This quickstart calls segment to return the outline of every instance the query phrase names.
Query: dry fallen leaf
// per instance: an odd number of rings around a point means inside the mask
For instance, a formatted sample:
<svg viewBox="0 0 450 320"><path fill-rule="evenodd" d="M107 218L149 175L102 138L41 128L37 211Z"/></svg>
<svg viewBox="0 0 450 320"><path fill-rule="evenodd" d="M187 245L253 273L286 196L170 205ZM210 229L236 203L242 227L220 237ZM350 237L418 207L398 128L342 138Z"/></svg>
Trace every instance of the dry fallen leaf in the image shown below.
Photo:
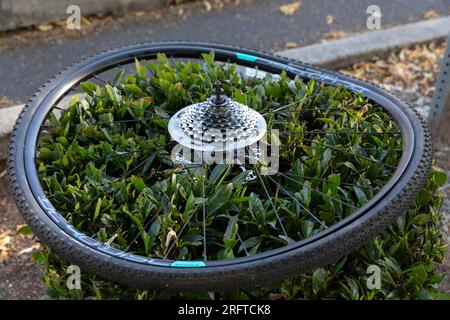
<svg viewBox="0 0 450 320"><path fill-rule="evenodd" d="M205 0L204 2L203 0L203 3L205 7L206 11L208 11L208 12L212 10L212 6L210 2Z"/></svg>
<svg viewBox="0 0 450 320"><path fill-rule="evenodd" d="M8 97L4 96L3 96L1 97L0 98L0 105L3 106L10 106L16 104L16 101Z"/></svg>
<svg viewBox="0 0 450 320"><path fill-rule="evenodd" d="M396 63L391 69L391 73L394 75L398 77L402 80L406 82L411 80L411 76L409 70L408 71L408 66L406 63L400 62L398 63Z"/></svg>
<svg viewBox="0 0 450 320"><path fill-rule="evenodd" d="M45 31L43 32L49 31L53 29L53 25L49 24L39 24L41 25L37 25L36 28L40 31Z"/></svg>
<svg viewBox="0 0 450 320"><path fill-rule="evenodd" d="M40 249L40 245L37 243L35 244L34 244L30 247L20 250L18 253L19 256L24 254L32 252L34 250L36 250Z"/></svg>
<svg viewBox="0 0 450 320"><path fill-rule="evenodd" d="M343 31L331 31L324 34L323 39L327 40L332 39L338 39L342 38L346 36L346 33Z"/></svg>
<svg viewBox="0 0 450 320"><path fill-rule="evenodd" d="M170 243L173 237L176 241L177 237L177 235L175 231L173 229L169 228L169 232L167 234L166 238L165 247L168 248Z"/></svg>
<svg viewBox="0 0 450 320"><path fill-rule="evenodd" d="M298 44L297 43L292 41L289 41L285 43L285 49L290 49L298 47Z"/></svg>
<svg viewBox="0 0 450 320"><path fill-rule="evenodd" d="M280 6L279 9L284 15L288 16L292 15L299 10L301 6L301 2L296 2L292 3Z"/></svg>
<svg viewBox="0 0 450 320"><path fill-rule="evenodd" d="M429 19L431 19L439 17L438 13L434 10L430 10L428 11L424 14L424 18Z"/></svg>
<svg viewBox="0 0 450 320"><path fill-rule="evenodd" d="M7 254L8 250L7 245L11 242L10 231L8 230L0 234L0 261L4 260L7 256Z"/></svg>
<svg viewBox="0 0 450 320"><path fill-rule="evenodd" d="M82 25L91 25L92 23L92 22L88 17L82 16L81 17L81 21Z"/></svg>
<svg viewBox="0 0 450 320"><path fill-rule="evenodd" d="M269 299L272 300L279 300L283 298L283 295L280 293L270 293L269 295Z"/></svg>
<svg viewBox="0 0 450 320"><path fill-rule="evenodd" d="M382 68L386 69L387 67L388 69L388 63L387 65L386 61L382 60L377 60L375 63L376 66Z"/></svg>
<svg viewBox="0 0 450 320"><path fill-rule="evenodd" d="M329 25L333 23L334 21L334 17L331 15L327 15L326 20L327 24Z"/></svg>
<svg viewBox="0 0 450 320"><path fill-rule="evenodd" d="M15 226L15 230L16 232L22 228L27 226L27 224L20 224Z"/></svg>

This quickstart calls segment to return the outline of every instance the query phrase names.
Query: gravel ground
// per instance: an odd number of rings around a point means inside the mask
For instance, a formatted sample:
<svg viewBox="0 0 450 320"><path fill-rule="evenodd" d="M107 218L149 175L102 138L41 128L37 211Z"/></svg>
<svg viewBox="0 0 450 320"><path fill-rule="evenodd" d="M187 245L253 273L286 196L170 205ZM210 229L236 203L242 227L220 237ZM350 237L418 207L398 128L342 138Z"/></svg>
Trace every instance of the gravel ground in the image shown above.
<svg viewBox="0 0 450 320"><path fill-rule="evenodd" d="M340 71L351 74L360 78L369 80L389 90L399 93L407 99L423 114L427 114L434 89L434 84L439 68L439 62L446 44L441 42L417 46L390 53L382 57L375 57L369 61L361 62ZM38 247L36 241L29 236L15 235L18 228L24 223L13 203L8 190L6 172L4 166L0 164L0 295L0 299L37 299L43 294L44 286L39 276L39 272L32 260L32 254ZM435 168L450 173L450 148L436 151ZM443 208L444 212L447 213L447 223L442 224L448 235L450 205L450 182L442 189L447 195ZM446 274L450 274L450 254L447 253L446 261L441 268ZM443 285L443 290L450 292L450 282L448 278Z"/></svg>

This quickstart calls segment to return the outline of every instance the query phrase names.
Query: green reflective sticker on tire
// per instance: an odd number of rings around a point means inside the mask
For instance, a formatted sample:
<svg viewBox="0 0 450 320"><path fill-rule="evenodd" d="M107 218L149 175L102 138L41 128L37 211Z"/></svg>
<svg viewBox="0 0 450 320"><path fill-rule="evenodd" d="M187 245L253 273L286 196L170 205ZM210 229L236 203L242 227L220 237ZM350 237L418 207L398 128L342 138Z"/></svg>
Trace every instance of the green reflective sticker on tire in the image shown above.
<svg viewBox="0 0 450 320"><path fill-rule="evenodd" d="M247 61L254 62L257 60L257 57L251 55L240 53L236 53L236 55L238 59Z"/></svg>
<svg viewBox="0 0 450 320"><path fill-rule="evenodd" d="M202 261L176 261L172 263L169 265L172 267L204 267L206 266L204 262Z"/></svg>

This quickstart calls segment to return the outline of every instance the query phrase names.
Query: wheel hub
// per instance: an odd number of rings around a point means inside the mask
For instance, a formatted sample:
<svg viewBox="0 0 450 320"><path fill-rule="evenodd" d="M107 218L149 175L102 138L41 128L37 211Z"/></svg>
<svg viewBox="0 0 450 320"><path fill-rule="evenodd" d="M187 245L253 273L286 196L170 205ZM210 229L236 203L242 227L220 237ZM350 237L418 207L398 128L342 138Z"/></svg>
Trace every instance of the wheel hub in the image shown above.
<svg viewBox="0 0 450 320"><path fill-rule="evenodd" d="M197 150L215 152L234 150L249 146L260 140L265 134L267 129L267 125L263 116L256 111L224 95L222 86L220 82L215 82L214 87L213 94L208 100L190 105L180 110L170 119L168 127L169 132L172 138L180 144L190 149Z"/></svg>

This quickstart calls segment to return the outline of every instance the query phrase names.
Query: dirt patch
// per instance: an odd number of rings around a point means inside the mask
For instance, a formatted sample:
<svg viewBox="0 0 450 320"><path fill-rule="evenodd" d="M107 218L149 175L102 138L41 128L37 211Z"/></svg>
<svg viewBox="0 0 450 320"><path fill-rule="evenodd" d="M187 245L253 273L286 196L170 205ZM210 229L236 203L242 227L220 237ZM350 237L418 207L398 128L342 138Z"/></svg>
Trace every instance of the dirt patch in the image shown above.
<svg viewBox="0 0 450 320"><path fill-rule="evenodd" d="M0 299L37 299L41 297L45 288L44 284L41 279L39 271L32 259L32 254L38 249L39 245L31 236L17 235L16 232L24 223L10 195L8 185L8 180L5 165L0 163Z"/></svg>
<svg viewBox="0 0 450 320"><path fill-rule="evenodd" d="M0 96L0 108L3 107L7 107L15 105L20 104L20 102L5 96Z"/></svg>

